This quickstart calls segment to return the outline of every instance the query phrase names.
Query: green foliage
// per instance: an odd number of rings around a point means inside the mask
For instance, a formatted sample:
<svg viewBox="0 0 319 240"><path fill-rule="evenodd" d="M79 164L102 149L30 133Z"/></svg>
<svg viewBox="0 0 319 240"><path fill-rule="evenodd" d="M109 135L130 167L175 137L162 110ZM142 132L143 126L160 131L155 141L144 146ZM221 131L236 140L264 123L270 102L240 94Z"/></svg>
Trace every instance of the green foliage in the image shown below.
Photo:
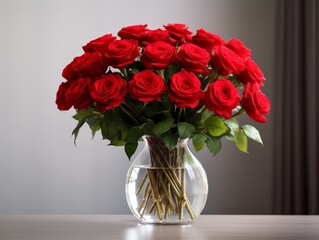
<svg viewBox="0 0 319 240"><path fill-rule="evenodd" d="M178 73L176 72L180 71L180 68L177 63L175 64L171 65L170 64L167 68L164 73L164 75L165 79L170 80L173 74Z"/></svg>
<svg viewBox="0 0 319 240"><path fill-rule="evenodd" d="M243 125L242 127L244 132L246 135L246 136L259 143L263 145L263 144L259 131L254 127L250 125Z"/></svg>
<svg viewBox="0 0 319 240"><path fill-rule="evenodd" d="M159 136L164 133L168 131L172 126L174 122L174 119L172 118L168 118L164 120L155 124L152 126L151 127L151 131L155 134L153 135Z"/></svg>
<svg viewBox="0 0 319 240"><path fill-rule="evenodd" d="M227 136L227 139L234 141L236 145L239 150L247 153L248 151L248 141L247 137L263 145L259 131L254 127L250 125L244 125L240 127L238 122L236 119L232 118L232 119L227 120L226 119L225 124L229 127L230 131Z"/></svg>
<svg viewBox="0 0 319 240"><path fill-rule="evenodd" d="M95 137L96 132L101 131L102 137L110 141L109 145L120 146L124 146L125 153L130 159L137 149L138 141L145 135L152 135L159 136L168 149L173 149L179 139L191 138L195 151L200 151L206 146L211 153L215 156L222 148L221 138L225 136L228 140L233 141L238 149L243 152L248 152L248 138L257 142L263 144L259 131L254 127L250 125L246 125L240 126L237 120L233 118L226 120L205 109L202 113L196 112L191 112L190 110L180 111L174 115L168 110L163 110L163 106L158 104L147 104L142 106L137 102L138 106L134 107L139 111L132 112L130 106L124 106L109 111L101 112L93 107L86 110L79 111L72 117L79 122L72 133L75 145L81 127L86 123L92 131L92 137Z"/></svg>
<svg viewBox="0 0 319 240"><path fill-rule="evenodd" d="M143 129L144 128L138 127L134 127L132 128L128 131L128 133L126 139L126 141L130 143L137 142L145 133Z"/></svg>
<svg viewBox="0 0 319 240"><path fill-rule="evenodd" d="M72 135L74 135L74 143L76 146L76 140L78 136L80 128L84 125L85 121L83 120L81 121L79 121L76 127L72 132Z"/></svg>
<svg viewBox="0 0 319 240"><path fill-rule="evenodd" d="M200 133L196 133L196 135L195 133L192 139L193 143L193 144L195 151L199 151L203 149L205 145L207 137L206 135Z"/></svg>
<svg viewBox="0 0 319 240"><path fill-rule="evenodd" d="M214 156L221 150L222 146L222 144L220 138L217 138L211 137L206 139L206 144L209 150L213 155Z"/></svg>
<svg viewBox="0 0 319 240"><path fill-rule="evenodd" d="M128 158L130 159L135 152L138 146L138 143L136 142L132 142L134 143L126 143L124 148L125 150L125 152Z"/></svg>
<svg viewBox="0 0 319 240"><path fill-rule="evenodd" d="M74 135L74 144L76 144L76 139L77 139L80 128L86 123L88 124L92 132L92 138L94 137L96 132L101 129L101 127L103 120L103 114L99 112L92 108L91 109L78 111L78 112L72 117L78 121L78 123L75 129L73 130L72 135Z"/></svg>
<svg viewBox="0 0 319 240"><path fill-rule="evenodd" d="M175 147L176 147L177 141L178 143L178 138L179 138L177 134L173 134L169 132L165 132L167 133L162 134L160 137L163 142L168 149L171 150Z"/></svg>
<svg viewBox="0 0 319 240"><path fill-rule="evenodd" d="M104 114L104 120L101 127L103 139L107 139L110 140L110 145L121 146L125 145L126 141L125 140L129 130L129 126L126 123L121 116L119 110L115 109L110 111L106 111Z"/></svg>
<svg viewBox="0 0 319 240"><path fill-rule="evenodd" d="M191 138L193 135L195 130L195 126L192 125L192 124L185 122L181 122L179 123L178 124L178 131L180 138L184 139L187 138Z"/></svg>
<svg viewBox="0 0 319 240"><path fill-rule="evenodd" d="M226 133L228 129L228 128L224 122L220 117L214 116L214 117L207 119L206 122L207 128L209 133L214 137L219 137Z"/></svg>
<svg viewBox="0 0 319 240"><path fill-rule="evenodd" d="M235 142L237 147L240 151L247 152L247 146L248 148L247 141L247 137L244 132L242 128L238 128L234 133Z"/></svg>

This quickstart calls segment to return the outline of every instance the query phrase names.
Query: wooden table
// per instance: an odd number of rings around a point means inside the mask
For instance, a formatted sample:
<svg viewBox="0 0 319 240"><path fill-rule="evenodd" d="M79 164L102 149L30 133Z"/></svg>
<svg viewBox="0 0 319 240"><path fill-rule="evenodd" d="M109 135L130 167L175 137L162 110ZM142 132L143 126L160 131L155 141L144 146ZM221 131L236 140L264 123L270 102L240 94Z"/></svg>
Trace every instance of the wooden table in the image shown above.
<svg viewBox="0 0 319 240"><path fill-rule="evenodd" d="M207 239L211 239L226 240L231 239L235 240L239 239L244 240L285 240L289 239L300 240L319 240L319 216L292 216L248 215L202 215L191 225L140 225L131 215L26 215L10 215L8 216L0 216L0 240L55 240L59 239L68 240L106 240L110 239L115 240L125 240L158 239L164 240L175 239L192 239L196 240Z"/></svg>

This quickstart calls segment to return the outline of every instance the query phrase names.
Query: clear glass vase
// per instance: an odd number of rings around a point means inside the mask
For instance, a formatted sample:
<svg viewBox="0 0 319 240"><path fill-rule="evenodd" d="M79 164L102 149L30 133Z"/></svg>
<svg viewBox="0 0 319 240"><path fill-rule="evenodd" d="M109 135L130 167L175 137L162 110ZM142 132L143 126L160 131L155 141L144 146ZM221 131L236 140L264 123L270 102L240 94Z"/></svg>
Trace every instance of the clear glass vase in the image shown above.
<svg viewBox="0 0 319 240"><path fill-rule="evenodd" d="M137 156L129 168L126 181L126 196L128 204L133 214L141 223L166 224L191 224L197 216L199 216L205 205L207 199L208 189L207 177L205 171L200 163L191 152L187 144L189 139L179 140L176 146L171 151L165 146L158 137L144 137L145 147Z"/></svg>

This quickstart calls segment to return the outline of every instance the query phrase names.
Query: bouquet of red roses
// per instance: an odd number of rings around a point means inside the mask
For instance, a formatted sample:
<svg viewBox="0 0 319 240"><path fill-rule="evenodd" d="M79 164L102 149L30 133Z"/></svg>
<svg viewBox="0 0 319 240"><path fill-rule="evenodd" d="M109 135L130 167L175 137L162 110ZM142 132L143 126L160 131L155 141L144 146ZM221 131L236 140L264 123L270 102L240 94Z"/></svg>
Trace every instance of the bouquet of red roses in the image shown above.
<svg viewBox="0 0 319 240"><path fill-rule="evenodd" d="M59 110L68 110L73 107L77 110L74 118L79 122L73 132L75 139L84 123L88 124L94 136L97 131L101 131L103 139L108 139L111 145L125 146L126 154L130 157L134 154L140 138L145 135L158 137L168 149L172 149L179 139L191 138L195 149L199 151L206 145L214 156L221 148L221 138L225 137L235 142L237 147L242 151L247 152L247 137L262 143L258 130L250 125L240 125L236 119L238 115L245 113L257 122L266 122L265 114L270 111L270 102L266 96L261 90L265 79L264 75L258 66L251 57L251 51L239 40L234 38L227 42L222 38L201 28L194 35L185 24L166 24L163 29L149 30L146 25L137 25L124 27L117 33L118 37L107 34L89 42L83 47L84 53L76 58L64 68L62 75L66 80L59 87L56 99L56 103Z"/></svg>

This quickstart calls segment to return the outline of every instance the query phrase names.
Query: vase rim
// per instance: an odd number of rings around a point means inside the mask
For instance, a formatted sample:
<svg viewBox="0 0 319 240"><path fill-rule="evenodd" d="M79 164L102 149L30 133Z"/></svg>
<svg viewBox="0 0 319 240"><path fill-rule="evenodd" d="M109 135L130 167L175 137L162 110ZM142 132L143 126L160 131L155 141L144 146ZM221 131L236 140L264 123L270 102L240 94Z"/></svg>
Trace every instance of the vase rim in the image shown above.
<svg viewBox="0 0 319 240"><path fill-rule="evenodd" d="M164 144L164 143L159 136L151 135L146 135L142 136L142 139L148 143L150 143L150 139L151 141L152 139L158 141L158 143ZM190 138L178 138L175 146L181 145L182 144L186 144L187 146L189 139Z"/></svg>

